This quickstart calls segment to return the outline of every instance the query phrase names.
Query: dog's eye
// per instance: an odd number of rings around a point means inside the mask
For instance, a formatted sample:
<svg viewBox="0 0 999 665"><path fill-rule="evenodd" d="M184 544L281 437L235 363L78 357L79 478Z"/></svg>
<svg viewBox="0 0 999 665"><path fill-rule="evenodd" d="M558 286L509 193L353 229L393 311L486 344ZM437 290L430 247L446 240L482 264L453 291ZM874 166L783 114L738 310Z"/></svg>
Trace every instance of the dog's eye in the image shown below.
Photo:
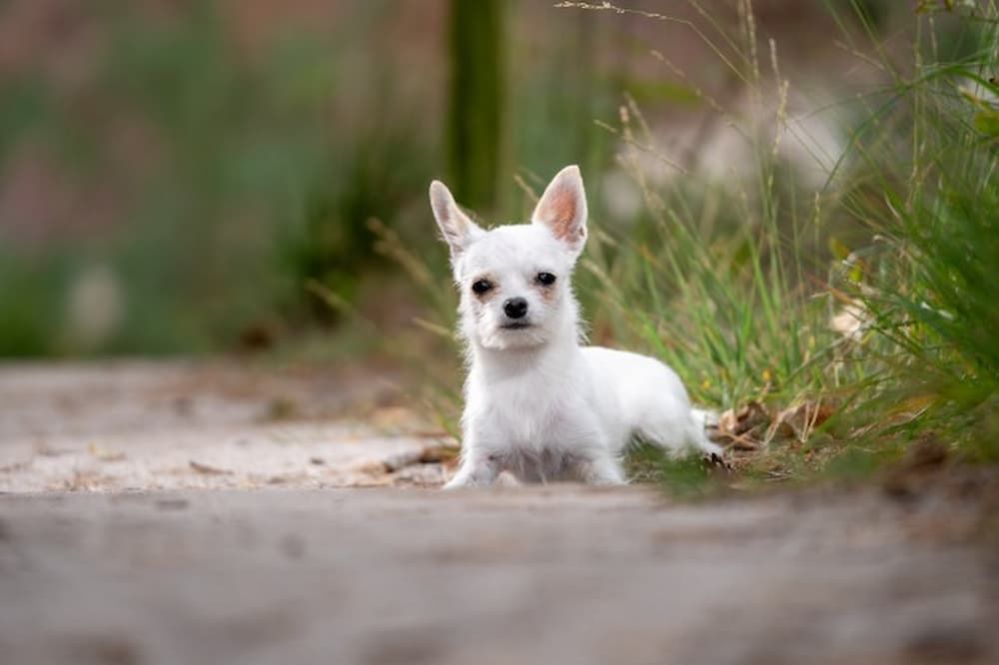
<svg viewBox="0 0 999 665"><path fill-rule="evenodd" d="M481 295L487 292L493 288L493 284L488 280L484 279L480 279L473 283L472 288L473 292L479 295Z"/></svg>
<svg viewBox="0 0 999 665"><path fill-rule="evenodd" d="M536 277L536 281L544 286L548 286L552 284L556 281L556 276L551 273L547 272L540 272Z"/></svg>

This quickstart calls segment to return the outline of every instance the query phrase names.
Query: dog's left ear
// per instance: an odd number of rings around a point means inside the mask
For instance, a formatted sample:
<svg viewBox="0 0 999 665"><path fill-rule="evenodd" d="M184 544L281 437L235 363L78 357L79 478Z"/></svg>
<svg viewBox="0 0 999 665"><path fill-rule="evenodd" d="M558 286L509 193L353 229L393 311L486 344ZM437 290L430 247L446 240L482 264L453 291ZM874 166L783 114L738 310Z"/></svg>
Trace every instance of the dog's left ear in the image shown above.
<svg viewBox="0 0 999 665"><path fill-rule="evenodd" d="M561 170L546 188L532 215L532 223L544 226L574 254L577 255L582 251L587 235L586 223L587 219L587 206L583 183L578 165L570 165Z"/></svg>

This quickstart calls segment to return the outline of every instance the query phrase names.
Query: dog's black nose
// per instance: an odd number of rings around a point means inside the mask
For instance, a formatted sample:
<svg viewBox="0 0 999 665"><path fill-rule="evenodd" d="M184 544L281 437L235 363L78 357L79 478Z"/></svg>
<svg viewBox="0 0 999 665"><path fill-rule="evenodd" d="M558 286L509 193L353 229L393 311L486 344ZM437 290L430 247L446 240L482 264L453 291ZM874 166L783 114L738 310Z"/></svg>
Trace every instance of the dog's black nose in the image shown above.
<svg viewBox="0 0 999 665"><path fill-rule="evenodd" d="M504 311L507 316L512 319L518 319L524 317L528 309L528 304L525 298L521 297L507 299L504 304Z"/></svg>

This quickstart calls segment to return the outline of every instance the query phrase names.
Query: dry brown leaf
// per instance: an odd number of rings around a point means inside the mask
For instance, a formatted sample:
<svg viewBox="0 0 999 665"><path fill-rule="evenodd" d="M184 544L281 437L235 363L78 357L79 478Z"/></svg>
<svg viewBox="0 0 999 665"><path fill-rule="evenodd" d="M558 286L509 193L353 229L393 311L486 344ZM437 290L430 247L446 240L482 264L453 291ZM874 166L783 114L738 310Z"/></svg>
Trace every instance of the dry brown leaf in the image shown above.
<svg viewBox="0 0 999 665"><path fill-rule="evenodd" d="M384 459L382 463L385 472L391 473L408 466L420 463L422 451L416 450L396 454Z"/></svg>
<svg viewBox="0 0 999 665"><path fill-rule="evenodd" d="M223 469L200 463L190 459L189 464L190 468L199 473L207 475L231 475L233 472L229 470Z"/></svg>
<svg viewBox="0 0 999 665"><path fill-rule="evenodd" d="M774 420L769 433L769 439L778 438L793 438L800 442L806 441L815 429L828 420L834 413L834 408L826 402L819 401L817 402L806 402L795 407L790 407L778 413Z"/></svg>
<svg viewBox="0 0 999 665"><path fill-rule="evenodd" d="M126 457L125 453L117 451L113 451L102 447L95 443L91 443L88 447L88 451L92 456L101 461L108 462L112 462L124 460Z"/></svg>
<svg viewBox="0 0 999 665"><path fill-rule="evenodd" d="M351 471L374 476L386 475L389 471L386 466L385 461L367 461L354 465L351 469Z"/></svg>
<svg viewBox="0 0 999 665"><path fill-rule="evenodd" d="M108 488L113 482L113 478L95 471L77 470L72 477L63 481L61 489L69 491L94 491Z"/></svg>
<svg viewBox="0 0 999 665"><path fill-rule="evenodd" d="M735 434L743 435L749 433L754 434L758 433L760 429L768 427L772 420L770 412L760 403L754 400L749 402L740 409L736 415L736 425L734 431Z"/></svg>
<svg viewBox="0 0 999 665"><path fill-rule="evenodd" d="M707 429L711 438L731 450L749 452L758 450L767 446L772 440L793 439L804 443L814 430L834 414L833 406L825 402L807 402L778 411L767 407L754 400L736 409L730 409L721 414L715 427Z"/></svg>
<svg viewBox="0 0 999 665"><path fill-rule="evenodd" d="M729 409L720 415L717 425L709 432L713 438L732 450L743 451L757 451L765 441L764 436L772 420L770 414L764 406L756 401L752 401L737 409Z"/></svg>
<svg viewBox="0 0 999 665"><path fill-rule="evenodd" d="M422 452L419 460L421 464L440 463L447 463L458 460L460 453L460 447L453 445L435 445L424 448Z"/></svg>
<svg viewBox="0 0 999 665"><path fill-rule="evenodd" d="M446 465L456 461L461 452L459 447L447 445L432 445L417 451L411 451L391 456L383 461L385 471L391 473L398 471L406 467L422 464L429 464L440 463Z"/></svg>

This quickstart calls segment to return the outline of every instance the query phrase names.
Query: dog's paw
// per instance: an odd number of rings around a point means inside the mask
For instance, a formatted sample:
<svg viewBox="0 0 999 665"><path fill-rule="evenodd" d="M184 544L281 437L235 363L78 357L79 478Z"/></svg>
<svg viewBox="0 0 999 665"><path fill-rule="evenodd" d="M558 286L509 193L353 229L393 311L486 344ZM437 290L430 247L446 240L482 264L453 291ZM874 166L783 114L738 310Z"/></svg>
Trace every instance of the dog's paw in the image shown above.
<svg viewBox="0 0 999 665"><path fill-rule="evenodd" d="M714 469L719 469L730 472L733 471L733 466L726 460L721 452L710 451L703 454L701 458L706 464L708 466Z"/></svg>
<svg viewBox="0 0 999 665"><path fill-rule="evenodd" d="M473 484L468 482L468 481L457 476L452 478L442 486L442 490L447 490L447 491L464 488L465 487L473 486Z"/></svg>
<svg viewBox="0 0 999 665"><path fill-rule="evenodd" d="M488 486L492 484L495 478L495 473L488 470L471 470L462 468L450 480L443 485L442 489L447 490L453 490L457 489Z"/></svg>

